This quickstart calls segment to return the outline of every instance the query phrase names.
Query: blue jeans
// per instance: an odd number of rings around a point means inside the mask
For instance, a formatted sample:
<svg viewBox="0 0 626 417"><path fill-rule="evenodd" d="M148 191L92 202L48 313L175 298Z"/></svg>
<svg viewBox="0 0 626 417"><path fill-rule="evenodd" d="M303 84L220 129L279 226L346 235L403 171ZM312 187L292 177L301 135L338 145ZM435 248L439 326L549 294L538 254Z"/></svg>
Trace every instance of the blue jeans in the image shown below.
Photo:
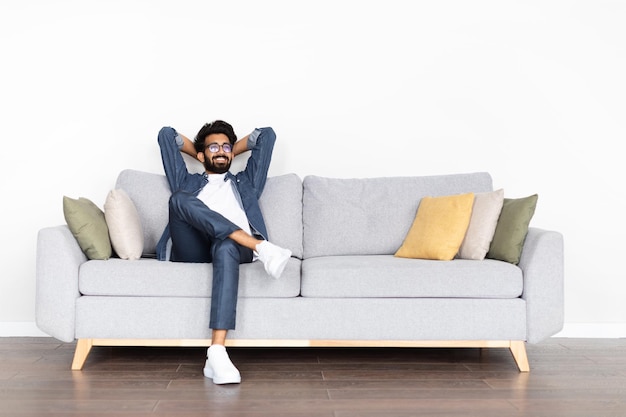
<svg viewBox="0 0 626 417"><path fill-rule="evenodd" d="M253 251L244 247L226 237L240 228L218 213L213 211L191 193L184 191L178 191L172 194L169 204L169 221L172 244L171 261L179 262L213 263L212 293L210 319L210 329L235 329L236 310L239 278L239 264L244 263L250 263L253 259Z"/></svg>

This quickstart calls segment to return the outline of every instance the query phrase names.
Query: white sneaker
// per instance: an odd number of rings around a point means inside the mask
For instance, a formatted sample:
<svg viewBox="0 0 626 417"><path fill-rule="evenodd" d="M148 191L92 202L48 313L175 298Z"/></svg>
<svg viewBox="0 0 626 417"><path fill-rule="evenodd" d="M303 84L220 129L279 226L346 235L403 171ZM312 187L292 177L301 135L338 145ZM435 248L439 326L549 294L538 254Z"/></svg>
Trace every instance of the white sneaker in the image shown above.
<svg viewBox="0 0 626 417"><path fill-rule="evenodd" d="M274 278L279 278L288 262L292 253L290 250L277 246L267 241L264 241L256 246L259 260L263 263L267 273Z"/></svg>
<svg viewBox="0 0 626 417"><path fill-rule="evenodd" d="M241 382L241 377L239 372L235 366L232 363L228 355L224 346L220 345L212 345L207 351L207 358L203 372L205 377L212 379L215 384L236 384Z"/></svg>

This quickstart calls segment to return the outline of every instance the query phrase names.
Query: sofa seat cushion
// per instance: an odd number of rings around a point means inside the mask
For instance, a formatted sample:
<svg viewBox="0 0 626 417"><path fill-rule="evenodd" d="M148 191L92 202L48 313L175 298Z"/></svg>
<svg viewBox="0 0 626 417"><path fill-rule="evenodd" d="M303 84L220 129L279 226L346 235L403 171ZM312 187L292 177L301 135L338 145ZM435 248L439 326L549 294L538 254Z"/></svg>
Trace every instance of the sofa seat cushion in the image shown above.
<svg viewBox="0 0 626 417"><path fill-rule="evenodd" d="M389 255L370 255L366 256L334 256L305 259L302 264L302 297L336 297L359 298L398 297L407 298L517 298L521 296L523 288L523 276L520 268L507 262L491 260L462 260L442 261L400 258Z"/></svg>
<svg viewBox="0 0 626 417"><path fill-rule="evenodd" d="M79 273L79 291L84 295L113 296L187 297L211 297L212 264L167 262L144 258L132 261L112 258L106 261L88 261L81 265ZM300 260L291 257L280 279L276 280L267 275L260 261L240 265L239 297L268 297L281 298L298 296L300 291Z"/></svg>

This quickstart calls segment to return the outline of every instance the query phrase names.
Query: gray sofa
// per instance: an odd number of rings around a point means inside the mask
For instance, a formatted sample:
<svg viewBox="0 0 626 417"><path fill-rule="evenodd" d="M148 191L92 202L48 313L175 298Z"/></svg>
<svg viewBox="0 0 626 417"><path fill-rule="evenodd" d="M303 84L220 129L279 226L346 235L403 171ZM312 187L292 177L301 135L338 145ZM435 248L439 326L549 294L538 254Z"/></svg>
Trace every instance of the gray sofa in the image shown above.
<svg viewBox="0 0 626 417"><path fill-rule="evenodd" d="M392 256L405 239L421 197L492 191L492 178L487 172L433 176L354 179L337 179L309 176L302 179L294 174L270 177L260 201L271 240L294 253L280 279L268 278L261 263L242 264L236 330L229 332L229 346L367 346L390 347L489 347L510 349L520 371L529 371L525 342L537 343L559 332L563 325L563 239L561 233L530 227L518 265L492 259L439 261L401 258ZM167 221L168 187L164 175L129 170L121 171L115 187L125 189L139 211L144 233L144 256L138 260L88 260L66 225L44 228L38 233L36 323L42 331L64 342L78 341L72 369L82 369L92 346L209 346L211 333L208 326L211 286L211 265L160 262L153 258L156 244Z"/></svg>

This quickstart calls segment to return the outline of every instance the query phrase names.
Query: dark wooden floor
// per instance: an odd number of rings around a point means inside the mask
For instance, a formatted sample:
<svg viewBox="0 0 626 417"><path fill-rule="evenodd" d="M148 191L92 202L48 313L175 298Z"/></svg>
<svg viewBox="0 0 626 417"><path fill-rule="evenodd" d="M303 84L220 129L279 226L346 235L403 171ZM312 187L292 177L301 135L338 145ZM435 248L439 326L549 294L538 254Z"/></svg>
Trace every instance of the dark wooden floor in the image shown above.
<svg viewBox="0 0 626 417"><path fill-rule="evenodd" d="M82 372L69 370L75 344L65 344L49 338L0 338L0 416L107 416L130 417L168 415L184 417L200 416L249 417L342 417L473 416L626 417L626 339L553 339L541 344L528 346L531 373L519 373L507 349L371 349L301 348L289 349L229 348L230 356L243 374L241 385L217 386L202 376L205 348L94 348Z"/></svg>

